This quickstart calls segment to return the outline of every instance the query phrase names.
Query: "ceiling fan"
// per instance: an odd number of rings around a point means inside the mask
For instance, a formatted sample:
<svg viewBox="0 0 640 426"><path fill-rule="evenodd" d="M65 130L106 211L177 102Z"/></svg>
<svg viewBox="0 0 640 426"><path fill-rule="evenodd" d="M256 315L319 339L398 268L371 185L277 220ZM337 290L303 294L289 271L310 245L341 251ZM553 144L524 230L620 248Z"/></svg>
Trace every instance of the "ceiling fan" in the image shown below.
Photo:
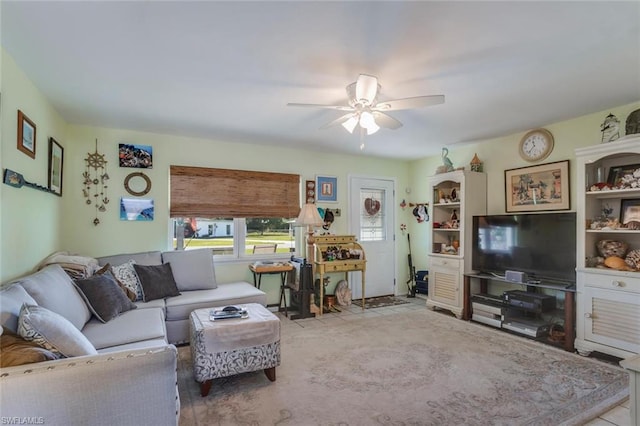
<svg viewBox="0 0 640 426"><path fill-rule="evenodd" d="M332 105L297 103L288 103L287 106L333 109L346 112L347 113L321 127L323 129L340 124L351 134L358 125L368 136L376 132L382 127L392 129L396 129L402 126L401 122L386 113L390 111L418 108L444 103L444 95L421 96L378 102L377 97L381 87L378 83L377 77L365 74L360 74L357 80L346 87L348 98L348 105Z"/></svg>

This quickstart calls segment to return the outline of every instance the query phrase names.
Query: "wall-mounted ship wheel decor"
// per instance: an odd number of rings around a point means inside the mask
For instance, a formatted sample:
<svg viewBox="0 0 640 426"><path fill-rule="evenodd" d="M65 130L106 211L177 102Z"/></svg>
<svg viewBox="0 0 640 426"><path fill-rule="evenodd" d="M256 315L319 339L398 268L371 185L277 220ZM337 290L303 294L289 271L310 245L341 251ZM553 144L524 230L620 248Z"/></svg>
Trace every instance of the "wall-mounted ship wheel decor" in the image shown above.
<svg viewBox="0 0 640 426"><path fill-rule="evenodd" d="M107 195L107 192L109 176L106 170L107 161L104 154L100 154L97 149L97 138L96 140L94 153L88 153L85 159L85 172L83 173L84 183L83 194L86 205L93 205L96 211L96 216L92 223L97 226L100 222L98 216L99 212L106 212L106 205L110 201Z"/></svg>

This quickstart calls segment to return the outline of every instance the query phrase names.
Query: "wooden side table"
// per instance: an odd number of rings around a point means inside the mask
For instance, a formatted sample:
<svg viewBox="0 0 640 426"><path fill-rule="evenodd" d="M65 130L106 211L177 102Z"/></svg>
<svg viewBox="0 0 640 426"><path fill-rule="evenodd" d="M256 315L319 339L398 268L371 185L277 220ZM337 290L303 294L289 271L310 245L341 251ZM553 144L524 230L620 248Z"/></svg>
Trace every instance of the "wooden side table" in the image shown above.
<svg viewBox="0 0 640 426"><path fill-rule="evenodd" d="M283 310L288 318L288 314L285 290L287 286L287 274L295 268L290 263L275 263L271 264L257 263L249 265L249 268L253 274L254 286L260 289L261 285L261 279L264 274L269 275L280 274L281 280L280 294L278 308L279 311Z"/></svg>

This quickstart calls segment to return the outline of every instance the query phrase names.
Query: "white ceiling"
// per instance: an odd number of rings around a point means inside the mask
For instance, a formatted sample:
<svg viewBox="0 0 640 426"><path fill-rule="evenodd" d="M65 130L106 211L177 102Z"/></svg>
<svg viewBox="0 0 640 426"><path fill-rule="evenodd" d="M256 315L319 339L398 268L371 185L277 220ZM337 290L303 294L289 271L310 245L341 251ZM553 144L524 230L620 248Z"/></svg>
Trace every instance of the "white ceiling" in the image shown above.
<svg viewBox="0 0 640 426"><path fill-rule="evenodd" d="M567 2L305 2L69 1L5 1L1 1L2 45L69 123L326 151L407 159L439 154L442 146L503 136L640 100L640 1ZM445 94L446 104L389 114L405 124L398 130L383 129L365 139L366 147L361 153L358 136L349 134L340 126L320 131L319 127L343 114L339 111L286 107L287 102L346 104L345 87L361 73L376 75L382 87L379 100L425 95Z"/></svg>

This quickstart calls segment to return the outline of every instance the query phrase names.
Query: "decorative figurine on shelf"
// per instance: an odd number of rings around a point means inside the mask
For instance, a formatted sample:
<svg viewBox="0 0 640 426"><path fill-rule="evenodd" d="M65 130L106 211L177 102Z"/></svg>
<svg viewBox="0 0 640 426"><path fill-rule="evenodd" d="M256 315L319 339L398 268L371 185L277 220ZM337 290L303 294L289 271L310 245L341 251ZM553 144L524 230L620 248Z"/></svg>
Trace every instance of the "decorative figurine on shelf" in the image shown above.
<svg viewBox="0 0 640 426"><path fill-rule="evenodd" d="M436 170L436 174L444 173L449 172L454 170L454 167L452 162L448 157L448 150L445 146L442 150L442 157L443 165L438 167Z"/></svg>
<svg viewBox="0 0 640 426"><path fill-rule="evenodd" d="M482 172L483 170L483 164L477 155L477 153L475 153L473 158L470 163L470 167L471 171L476 172Z"/></svg>
<svg viewBox="0 0 640 426"><path fill-rule="evenodd" d="M601 142L604 143L611 142L616 140L620 137L619 128L620 122L616 116L612 114L609 114L601 125L602 138Z"/></svg>
<svg viewBox="0 0 640 426"><path fill-rule="evenodd" d="M626 130L626 135L636 134L640 133L640 108L630 113L626 121L625 132Z"/></svg>

